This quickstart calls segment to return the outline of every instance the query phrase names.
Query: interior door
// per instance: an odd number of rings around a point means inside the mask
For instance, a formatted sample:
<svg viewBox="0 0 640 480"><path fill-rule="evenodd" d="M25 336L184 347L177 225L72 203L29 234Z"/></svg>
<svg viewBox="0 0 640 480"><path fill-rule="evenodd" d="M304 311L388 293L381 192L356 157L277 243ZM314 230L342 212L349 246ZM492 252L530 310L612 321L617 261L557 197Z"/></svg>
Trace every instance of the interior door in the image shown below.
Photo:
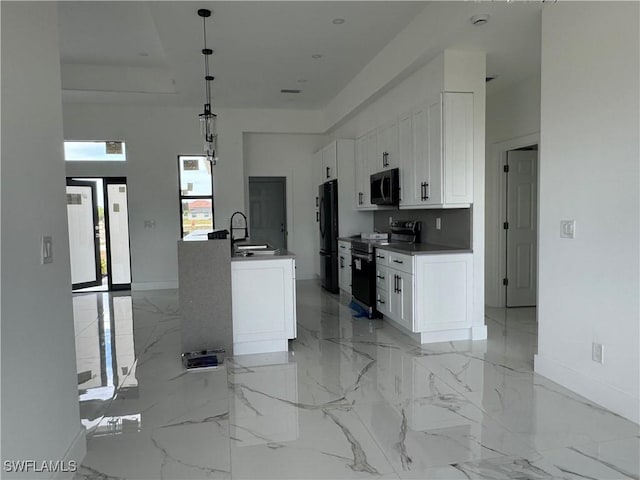
<svg viewBox="0 0 640 480"><path fill-rule="evenodd" d="M537 162L538 152L533 150L526 151L507 151L507 162L508 166L507 179L507 220L506 239L507 249L506 256L507 270L506 303L507 307L536 306L537 282Z"/></svg>
<svg viewBox="0 0 640 480"><path fill-rule="evenodd" d="M277 248L287 249L286 198L286 177L249 177L250 225L249 232L252 242L267 242Z"/></svg>
<svg viewBox="0 0 640 480"><path fill-rule="evenodd" d="M88 180L84 181L67 179L67 205L72 289L78 289L97 286L102 284L102 278L100 264L100 247L96 183Z"/></svg>

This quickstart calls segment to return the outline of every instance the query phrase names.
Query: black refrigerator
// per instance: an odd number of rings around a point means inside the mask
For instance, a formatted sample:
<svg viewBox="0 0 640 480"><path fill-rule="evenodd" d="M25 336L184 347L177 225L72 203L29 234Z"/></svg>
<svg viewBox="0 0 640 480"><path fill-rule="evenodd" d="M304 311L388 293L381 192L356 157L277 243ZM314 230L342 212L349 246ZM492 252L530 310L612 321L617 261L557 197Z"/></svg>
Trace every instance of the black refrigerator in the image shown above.
<svg viewBox="0 0 640 480"><path fill-rule="evenodd" d="M319 224L320 246L320 267L321 281L323 288L330 292L335 293L339 293L338 278L338 246L337 242L338 232L338 215L337 180L331 180L319 186Z"/></svg>

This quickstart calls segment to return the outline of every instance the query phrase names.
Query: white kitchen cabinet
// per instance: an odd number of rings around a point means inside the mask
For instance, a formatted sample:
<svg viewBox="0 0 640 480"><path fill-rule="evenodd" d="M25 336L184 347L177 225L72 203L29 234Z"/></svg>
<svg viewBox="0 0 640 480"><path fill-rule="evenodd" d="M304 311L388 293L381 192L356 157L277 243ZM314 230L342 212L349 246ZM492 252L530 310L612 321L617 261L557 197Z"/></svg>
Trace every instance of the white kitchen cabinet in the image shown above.
<svg viewBox="0 0 640 480"><path fill-rule="evenodd" d="M375 132L371 132L356 139L355 152L356 157L355 166L355 207L359 210L373 210L378 209L376 205L371 204L370 197L370 176L372 172L372 162L375 162L377 154L377 136Z"/></svg>
<svg viewBox="0 0 640 480"><path fill-rule="evenodd" d="M414 331L413 316L413 298L414 276L409 273L389 268L389 304L390 318L409 330Z"/></svg>
<svg viewBox="0 0 640 480"><path fill-rule="evenodd" d="M377 154L374 163L374 171L373 173L389 169L398 167L399 163L398 154L398 121L394 119L394 120L380 127L377 131Z"/></svg>
<svg viewBox="0 0 640 480"><path fill-rule="evenodd" d="M233 335L234 355L288 351L288 340L297 336L296 321L295 258L281 258L265 259L243 258L231 261Z"/></svg>
<svg viewBox="0 0 640 480"><path fill-rule="evenodd" d="M415 273L415 329L419 332L463 329L471 327L472 316L472 253L463 254L429 255L416 256Z"/></svg>
<svg viewBox="0 0 640 480"><path fill-rule="evenodd" d="M417 340L424 343L472 338L472 253L463 253L412 255L401 254L382 248L376 249L376 287L377 307L379 312L406 331L417 335Z"/></svg>
<svg viewBox="0 0 640 480"><path fill-rule="evenodd" d="M338 275L339 285L340 289L351 295L351 243L346 241L338 241L338 269L339 267Z"/></svg>
<svg viewBox="0 0 640 480"><path fill-rule="evenodd" d="M389 317L391 314L390 309L389 286L389 269L384 265L376 263L376 309L382 314Z"/></svg>
<svg viewBox="0 0 640 480"><path fill-rule="evenodd" d="M321 150L322 160L322 181L324 182L333 180L338 178L337 151L337 142L333 142Z"/></svg>
<svg viewBox="0 0 640 480"><path fill-rule="evenodd" d="M473 94L462 92L443 92L436 98L424 103L399 118L399 154L400 158L402 198L399 208L457 208L468 207L473 201Z"/></svg>

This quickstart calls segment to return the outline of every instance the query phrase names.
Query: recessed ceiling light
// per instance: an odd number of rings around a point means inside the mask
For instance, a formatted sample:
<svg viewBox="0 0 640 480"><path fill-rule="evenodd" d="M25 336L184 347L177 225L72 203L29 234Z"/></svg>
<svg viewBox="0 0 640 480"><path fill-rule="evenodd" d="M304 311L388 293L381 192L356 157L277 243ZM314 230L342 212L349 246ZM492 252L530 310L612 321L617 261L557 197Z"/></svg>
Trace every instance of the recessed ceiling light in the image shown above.
<svg viewBox="0 0 640 480"><path fill-rule="evenodd" d="M301 90L297 89L281 89L280 92L282 93L297 94L301 93Z"/></svg>
<svg viewBox="0 0 640 480"><path fill-rule="evenodd" d="M486 24L489 20L490 16L487 14L479 14L471 17L470 20L472 24L477 26Z"/></svg>
<svg viewBox="0 0 640 480"><path fill-rule="evenodd" d="M318 59L322 58L323 55L321 54L312 54L311 58L312 57L314 59Z"/></svg>
<svg viewBox="0 0 640 480"><path fill-rule="evenodd" d="M305 83L308 81L305 79L300 79L296 81L299 83Z"/></svg>
<svg viewBox="0 0 640 480"><path fill-rule="evenodd" d="M346 23L345 22L345 19L341 18L336 18L332 20L332 23L337 25Z"/></svg>

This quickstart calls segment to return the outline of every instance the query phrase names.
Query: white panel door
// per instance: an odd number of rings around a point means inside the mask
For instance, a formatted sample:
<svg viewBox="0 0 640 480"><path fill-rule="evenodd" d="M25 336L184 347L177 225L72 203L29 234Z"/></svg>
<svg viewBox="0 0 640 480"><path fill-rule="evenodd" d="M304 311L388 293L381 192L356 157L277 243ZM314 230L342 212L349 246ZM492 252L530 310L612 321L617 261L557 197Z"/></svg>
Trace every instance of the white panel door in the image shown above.
<svg viewBox="0 0 640 480"><path fill-rule="evenodd" d="M506 231L507 239L507 307L536 306L537 282L537 155L538 151L509 151L507 155L508 170L507 177L507 219L508 227Z"/></svg>
<svg viewBox="0 0 640 480"><path fill-rule="evenodd" d="M72 288L75 289L101 285L98 219L96 188L95 182L89 181L81 181L68 179L66 189L70 256Z"/></svg>

